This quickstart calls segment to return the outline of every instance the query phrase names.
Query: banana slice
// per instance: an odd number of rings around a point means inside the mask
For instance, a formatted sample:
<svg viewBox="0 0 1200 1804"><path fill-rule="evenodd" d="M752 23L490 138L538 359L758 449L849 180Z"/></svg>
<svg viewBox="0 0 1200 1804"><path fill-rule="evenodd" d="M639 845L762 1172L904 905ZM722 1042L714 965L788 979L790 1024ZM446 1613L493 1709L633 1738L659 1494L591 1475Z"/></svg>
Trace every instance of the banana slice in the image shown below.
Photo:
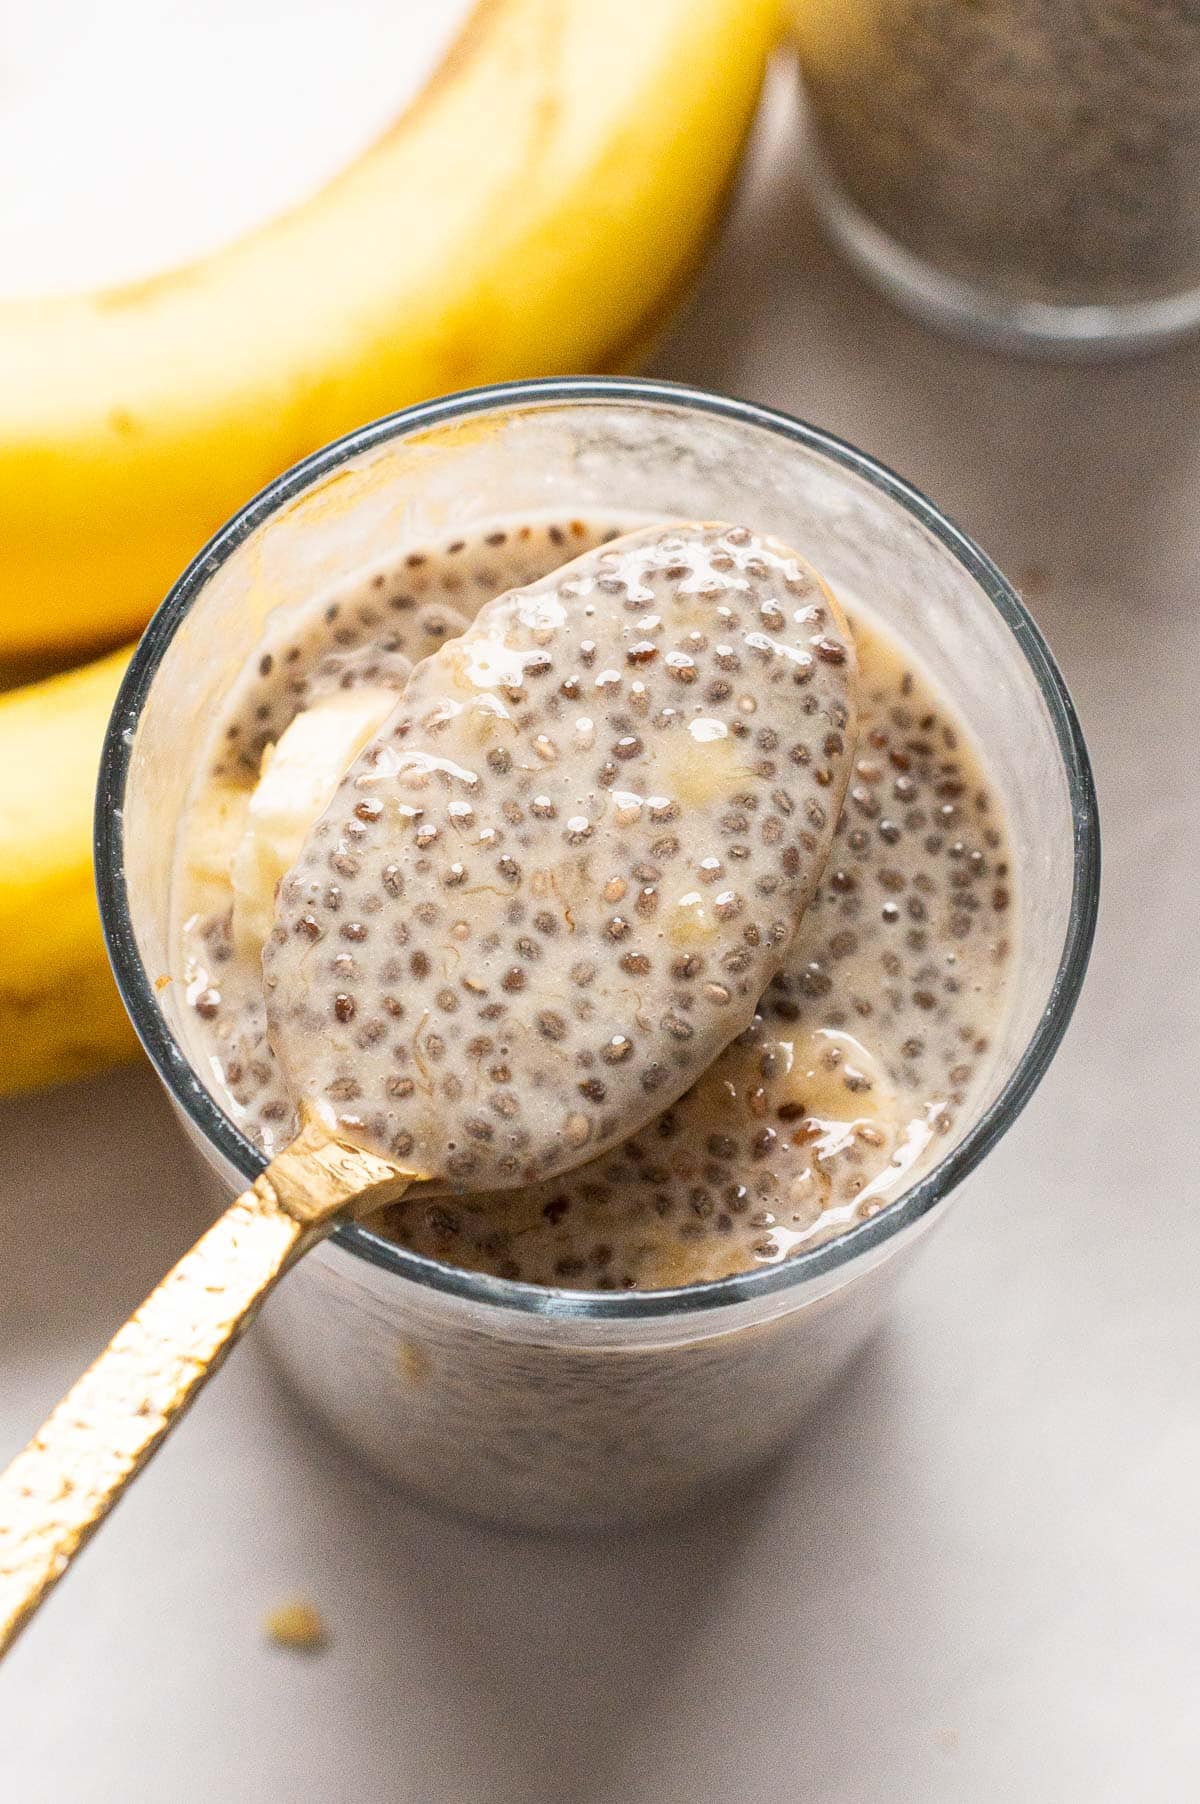
<svg viewBox="0 0 1200 1804"><path fill-rule="evenodd" d="M230 866L234 896L232 934L242 955L258 955L271 928L277 884L299 855L310 828L329 805L347 769L398 703L396 689L364 687L326 694L295 716L275 745L264 751L260 780L249 797L242 830Z"/></svg>
<svg viewBox="0 0 1200 1804"><path fill-rule="evenodd" d="M780 1101L801 1101L806 1119L819 1121L831 1128L869 1121L889 1129L897 1123L899 1099L895 1087L880 1060L851 1034L832 1028L818 1028L802 1040L778 1040L777 1047L783 1069L777 1081Z"/></svg>
<svg viewBox="0 0 1200 1804"><path fill-rule="evenodd" d="M904 1121L899 1096L881 1061L850 1033L821 1027L802 1040L779 1040L774 1048L781 1070L773 1088L777 1114L790 1103L803 1112L790 1132L791 1166L774 1238L784 1251L802 1243L833 1206L836 1172L857 1153L863 1169L876 1173L886 1172L899 1144Z"/></svg>
<svg viewBox="0 0 1200 1804"><path fill-rule="evenodd" d="M192 807L187 841L188 894L198 913L221 912L228 906L232 864L244 832L252 791L250 786L214 780L197 796Z"/></svg>

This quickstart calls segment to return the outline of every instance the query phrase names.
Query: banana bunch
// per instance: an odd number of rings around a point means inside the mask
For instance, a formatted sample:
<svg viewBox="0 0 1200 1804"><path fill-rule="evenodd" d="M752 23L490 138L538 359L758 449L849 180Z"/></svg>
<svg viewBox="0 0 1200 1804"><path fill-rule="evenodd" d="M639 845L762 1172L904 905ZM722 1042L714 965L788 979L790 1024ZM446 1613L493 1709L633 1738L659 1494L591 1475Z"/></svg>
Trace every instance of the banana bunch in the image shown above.
<svg viewBox="0 0 1200 1804"><path fill-rule="evenodd" d="M778 25L775 0L481 0L434 80L385 137L310 202L202 262L120 290L0 306L0 658L78 654L138 631L177 573L222 520L271 477L323 442L374 416L430 395L508 377L629 367L653 337L697 262L729 189ZM69 1077L125 1055L134 1045L108 974L91 892L90 813L100 741L124 660L124 653L0 698L0 1091Z"/></svg>

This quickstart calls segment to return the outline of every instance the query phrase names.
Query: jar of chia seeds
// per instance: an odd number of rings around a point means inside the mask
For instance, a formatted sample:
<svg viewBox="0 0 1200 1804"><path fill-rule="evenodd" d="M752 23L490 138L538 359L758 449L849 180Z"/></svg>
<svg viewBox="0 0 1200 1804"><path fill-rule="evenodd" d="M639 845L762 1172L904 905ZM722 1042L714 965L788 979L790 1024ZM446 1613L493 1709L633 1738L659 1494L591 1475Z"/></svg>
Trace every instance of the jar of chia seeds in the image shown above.
<svg viewBox="0 0 1200 1804"><path fill-rule="evenodd" d="M851 259L903 304L935 321L996 342L1054 353L1100 354L1144 348L1200 326L1200 0L793 0L793 20L811 116L807 153L813 193L828 229Z"/></svg>

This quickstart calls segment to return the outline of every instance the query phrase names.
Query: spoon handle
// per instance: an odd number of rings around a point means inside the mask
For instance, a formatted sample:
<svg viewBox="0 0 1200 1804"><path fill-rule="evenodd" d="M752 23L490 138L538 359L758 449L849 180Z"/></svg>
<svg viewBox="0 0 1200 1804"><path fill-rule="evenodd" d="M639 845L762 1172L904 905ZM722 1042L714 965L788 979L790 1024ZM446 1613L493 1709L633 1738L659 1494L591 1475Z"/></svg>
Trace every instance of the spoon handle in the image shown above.
<svg viewBox="0 0 1200 1804"><path fill-rule="evenodd" d="M399 1193L405 1183L393 1166L331 1138L316 1124L307 1126L162 1281L70 1391L0 1479L0 1657L10 1645L224 1357L274 1285L296 1260L352 1213L365 1212Z"/></svg>

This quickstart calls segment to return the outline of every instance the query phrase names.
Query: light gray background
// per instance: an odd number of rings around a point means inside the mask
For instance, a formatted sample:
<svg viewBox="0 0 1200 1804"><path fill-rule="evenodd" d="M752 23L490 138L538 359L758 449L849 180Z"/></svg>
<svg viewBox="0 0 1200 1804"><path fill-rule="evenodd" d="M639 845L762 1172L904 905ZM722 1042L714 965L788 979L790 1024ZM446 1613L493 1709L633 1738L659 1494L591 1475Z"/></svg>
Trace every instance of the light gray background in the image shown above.
<svg viewBox="0 0 1200 1804"><path fill-rule="evenodd" d="M931 492L1024 585L1072 684L1096 760L1106 835L1106 896L1092 978L1067 1045L1035 1101L908 1278L889 1325L820 1411L786 1464L712 1514L608 1543L542 1544L435 1519L396 1498L306 1428L251 1337L26 1636L0 1675L0 1796L12 1804L217 1804L227 1800L450 1804L766 1804L783 1798L866 1804L896 1800L1171 1801L1200 1796L1197 1597L1200 1452L1197 1370L1200 1231L1196 1189L1196 718L1200 641L1200 353L1194 348L1107 370L1040 367L948 343L898 316L836 261L817 236L796 175L793 109L781 89L730 225L656 370L782 406L861 442ZM0 1220L0 1458L9 1455L200 1226L179 1137L147 1071L3 1107L6 1176ZM264 1644L263 1612L298 1592L328 1618L333 1646L307 1660Z"/></svg>

